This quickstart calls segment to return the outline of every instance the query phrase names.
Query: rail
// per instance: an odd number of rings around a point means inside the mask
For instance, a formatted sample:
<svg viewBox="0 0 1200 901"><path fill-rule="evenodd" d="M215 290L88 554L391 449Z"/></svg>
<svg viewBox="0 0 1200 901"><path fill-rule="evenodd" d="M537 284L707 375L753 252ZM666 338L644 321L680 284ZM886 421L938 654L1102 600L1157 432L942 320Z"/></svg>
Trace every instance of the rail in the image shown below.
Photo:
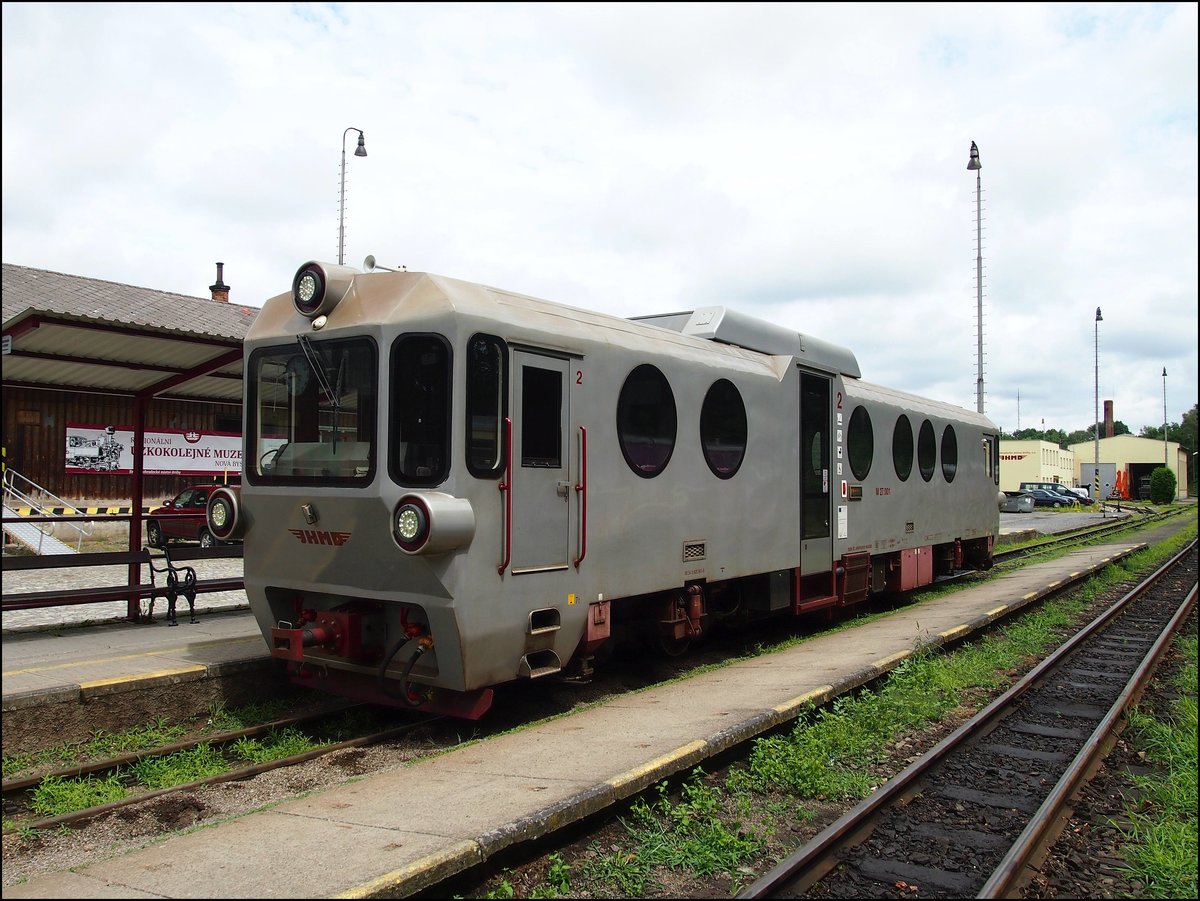
<svg viewBox="0 0 1200 901"><path fill-rule="evenodd" d="M866 883L920 884L922 897L1018 898L1029 866L1052 844L1070 798L1089 777L1111 747L1119 719L1140 694L1171 639L1194 609L1196 598L1195 569L1190 569L1190 587L1180 602L1177 586L1165 581L1180 568L1188 580L1187 560L1196 553L1194 540L956 730L742 892L737 898L802 897L816 884L842 869L854 871ZM989 822L986 832L997 840L993 845L963 843L980 851L968 869L960 861L927 866L913 860L908 842L920 843L955 834L939 801L952 798L963 822ZM880 839L882 812L904 810L903 830ZM957 754L971 759L939 783L938 771ZM1061 703L1051 700L1087 676L1095 691L1075 691ZM886 853L866 846L857 856L850 850L863 843L877 840L888 846ZM1161 582L1164 596L1134 609ZM967 773L988 780L979 786L962 782ZM835 896L839 891L825 884L820 893ZM1021 769L1022 760L1035 764L1032 772ZM991 824L994 811L1008 812Z"/></svg>

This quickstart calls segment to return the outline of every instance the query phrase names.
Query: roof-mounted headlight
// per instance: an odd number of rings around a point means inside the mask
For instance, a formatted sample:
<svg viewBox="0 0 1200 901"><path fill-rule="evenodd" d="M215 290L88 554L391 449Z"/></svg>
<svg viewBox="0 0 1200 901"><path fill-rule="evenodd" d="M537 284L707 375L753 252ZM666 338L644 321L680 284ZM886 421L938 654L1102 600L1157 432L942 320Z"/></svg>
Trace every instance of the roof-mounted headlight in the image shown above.
<svg viewBox="0 0 1200 901"><path fill-rule="evenodd" d="M355 276L359 274L358 270L349 267L310 261L298 269L293 281L292 295L295 308L303 315L311 319L329 314L348 292Z"/></svg>

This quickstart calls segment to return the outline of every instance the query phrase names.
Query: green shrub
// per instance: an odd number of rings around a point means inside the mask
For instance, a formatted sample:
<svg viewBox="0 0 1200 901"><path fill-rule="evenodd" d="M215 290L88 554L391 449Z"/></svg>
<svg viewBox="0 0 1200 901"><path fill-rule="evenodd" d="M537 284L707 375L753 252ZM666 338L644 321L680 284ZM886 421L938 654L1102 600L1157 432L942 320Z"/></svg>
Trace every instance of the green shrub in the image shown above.
<svg viewBox="0 0 1200 901"><path fill-rule="evenodd" d="M1169 504L1175 500L1177 483L1175 474L1168 468L1164 466L1155 468L1151 473L1150 490L1150 501L1155 504Z"/></svg>

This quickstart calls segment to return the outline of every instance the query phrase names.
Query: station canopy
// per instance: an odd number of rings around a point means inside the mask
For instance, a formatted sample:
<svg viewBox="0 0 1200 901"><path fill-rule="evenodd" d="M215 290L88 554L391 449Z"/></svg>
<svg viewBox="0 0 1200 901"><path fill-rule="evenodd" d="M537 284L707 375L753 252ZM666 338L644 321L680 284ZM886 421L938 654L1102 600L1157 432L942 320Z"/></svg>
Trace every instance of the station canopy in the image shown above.
<svg viewBox="0 0 1200 901"><path fill-rule="evenodd" d="M4 263L2 281L3 335L3 384L6 389L19 387L109 394L143 399L156 398L241 404L243 379L242 340L260 309L206 298L195 297Z"/></svg>

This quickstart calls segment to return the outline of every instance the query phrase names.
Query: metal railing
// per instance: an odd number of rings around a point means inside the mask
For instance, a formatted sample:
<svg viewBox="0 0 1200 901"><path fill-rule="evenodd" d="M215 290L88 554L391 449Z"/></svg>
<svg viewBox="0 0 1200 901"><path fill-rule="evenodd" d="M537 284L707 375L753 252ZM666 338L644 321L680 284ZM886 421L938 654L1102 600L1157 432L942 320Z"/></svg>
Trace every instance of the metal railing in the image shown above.
<svg viewBox="0 0 1200 901"><path fill-rule="evenodd" d="M3 504L6 514L24 505L40 512L50 506L62 507L70 511L70 515L85 515L83 511L66 501L54 495L46 489L11 468L5 468L3 475ZM62 552L57 546L63 544L45 528L20 517L10 517L6 515L3 524L4 529L20 543L40 555L45 552ZM79 525L77 521L64 519L59 522L77 532L75 552L79 553L84 538L90 536L90 530ZM39 517L39 521L53 521L49 520Z"/></svg>

